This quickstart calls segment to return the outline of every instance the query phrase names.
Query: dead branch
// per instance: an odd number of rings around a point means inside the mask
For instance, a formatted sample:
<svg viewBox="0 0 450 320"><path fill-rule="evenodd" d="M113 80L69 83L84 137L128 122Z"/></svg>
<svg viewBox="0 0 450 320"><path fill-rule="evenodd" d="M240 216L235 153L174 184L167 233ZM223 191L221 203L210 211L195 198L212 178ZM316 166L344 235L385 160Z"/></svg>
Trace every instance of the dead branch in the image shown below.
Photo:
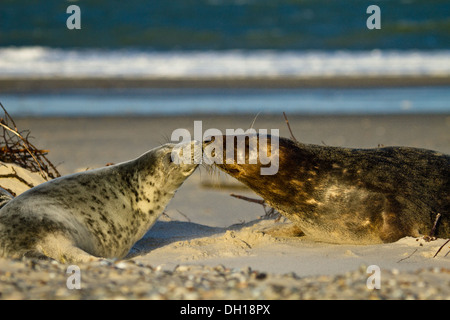
<svg viewBox="0 0 450 320"><path fill-rule="evenodd" d="M415 249L411 254L406 257L399 260L396 262L398 263L407 259L408 259L419 250L417 249Z"/></svg>
<svg viewBox="0 0 450 320"><path fill-rule="evenodd" d="M26 150L30 156L31 156L38 166L40 171L43 178L45 178L45 176L43 173L43 171L41 165L34 154L33 154L27 146L26 143L27 142L18 132L13 130L4 124L2 123L0 123L0 127L1 125L4 129L8 130L19 137L21 140L25 142L25 144L23 144L23 146Z"/></svg>
<svg viewBox="0 0 450 320"><path fill-rule="evenodd" d="M190 218L185 214L179 210L177 209L175 210L181 215L189 222L191 222Z"/></svg>
<svg viewBox="0 0 450 320"><path fill-rule="evenodd" d="M268 205L266 204L265 200L251 198L240 195L233 194L229 194L232 196L236 198L250 202L255 203L262 205L264 210L265 214L262 218L276 218L277 222L280 218L281 216L282 215L278 212L273 208L269 207L269 210L267 210Z"/></svg>
<svg viewBox="0 0 450 320"><path fill-rule="evenodd" d="M14 121L1 103L0 106L3 110L4 116L0 118L0 161L7 163L12 163L17 165L32 172L39 172L44 179L55 178L60 176L60 174L56 168L47 158L48 150L42 150L35 147L29 140L29 130L19 131Z"/></svg>
<svg viewBox="0 0 450 320"><path fill-rule="evenodd" d="M230 196L243 200L250 202L256 203L262 205L264 208L266 205L266 204L264 200L251 198L240 195L232 194L230 194Z"/></svg>
<svg viewBox="0 0 450 320"><path fill-rule="evenodd" d="M437 251L433 257L434 259L438 254L442 249L443 249L446 244L450 242L450 239L448 239Z"/></svg>
<svg viewBox="0 0 450 320"><path fill-rule="evenodd" d="M17 173L10 173L12 174L0 175L0 178L12 178L16 179L30 188L32 188L35 186L28 182L24 179L17 175Z"/></svg>

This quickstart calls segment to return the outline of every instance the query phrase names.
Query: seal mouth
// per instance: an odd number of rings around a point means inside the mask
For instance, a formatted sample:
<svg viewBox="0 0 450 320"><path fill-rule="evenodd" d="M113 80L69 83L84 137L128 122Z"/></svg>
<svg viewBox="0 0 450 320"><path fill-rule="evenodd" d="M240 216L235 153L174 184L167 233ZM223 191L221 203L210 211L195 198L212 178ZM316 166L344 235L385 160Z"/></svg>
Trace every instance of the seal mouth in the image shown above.
<svg viewBox="0 0 450 320"><path fill-rule="evenodd" d="M252 134L236 134L234 135L225 135L213 136L203 141L204 159L206 164L213 165L235 177L248 174L253 175L273 175L278 171L279 159L279 136Z"/></svg>
<svg viewBox="0 0 450 320"><path fill-rule="evenodd" d="M195 140L189 142L172 145L168 153L169 161L168 161L171 165L182 166L189 166L194 165L194 167L201 163L203 150L203 145L199 142Z"/></svg>

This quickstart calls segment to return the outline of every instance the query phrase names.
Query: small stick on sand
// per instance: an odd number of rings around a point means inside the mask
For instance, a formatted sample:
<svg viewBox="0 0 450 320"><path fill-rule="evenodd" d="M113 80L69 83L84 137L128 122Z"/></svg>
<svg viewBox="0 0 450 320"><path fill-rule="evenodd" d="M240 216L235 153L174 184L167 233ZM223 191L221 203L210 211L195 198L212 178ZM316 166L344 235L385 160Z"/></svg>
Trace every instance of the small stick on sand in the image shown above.
<svg viewBox="0 0 450 320"><path fill-rule="evenodd" d="M230 194L230 196L232 196L236 198L250 202L256 203L262 205L264 207L266 207L265 201L260 199L256 199L243 196L242 195Z"/></svg>
<svg viewBox="0 0 450 320"><path fill-rule="evenodd" d="M34 185L28 182L24 179L18 175L14 168L11 168L13 172L13 173L8 174L0 175L0 178L12 178L16 179L24 184L30 188L33 188L34 186Z"/></svg>
<svg viewBox="0 0 450 320"><path fill-rule="evenodd" d="M181 215L189 222L191 222L190 218L185 214L180 211L181 210L176 209L177 212Z"/></svg>
<svg viewBox="0 0 450 320"><path fill-rule="evenodd" d="M232 196L236 198L250 202L255 203L262 205L265 212L265 216L264 214L263 218L270 218L275 217L277 222L280 219L281 215L280 213L275 210L275 209L270 207L270 210L267 211L266 209L267 205L265 201L265 200L260 199L256 199L243 196L242 195L230 194Z"/></svg>
<svg viewBox="0 0 450 320"><path fill-rule="evenodd" d="M409 258L419 250L417 249L415 249L411 254L406 257L399 260L396 262L398 263L405 260Z"/></svg>
<svg viewBox="0 0 450 320"><path fill-rule="evenodd" d="M443 248L446 244L450 242L450 239L448 239L437 251L433 257L434 259Z"/></svg>

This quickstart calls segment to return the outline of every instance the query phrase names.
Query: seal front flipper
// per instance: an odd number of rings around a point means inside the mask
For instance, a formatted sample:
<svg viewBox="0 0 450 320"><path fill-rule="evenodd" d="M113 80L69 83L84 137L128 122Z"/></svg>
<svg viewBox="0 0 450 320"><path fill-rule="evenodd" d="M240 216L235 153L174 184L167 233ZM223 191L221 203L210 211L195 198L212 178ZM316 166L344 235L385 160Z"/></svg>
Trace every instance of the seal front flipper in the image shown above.
<svg viewBox="0 0 450 320"><path fill-rule="evenodd" d="M49 235L44 238L36 244L36 249L35 253L40 254L55 260L61 263L73 263L90 262L102 260L101 259L90 254L76 246L74 244L71 240L67 239L63 234L59 235Z"/></svg>

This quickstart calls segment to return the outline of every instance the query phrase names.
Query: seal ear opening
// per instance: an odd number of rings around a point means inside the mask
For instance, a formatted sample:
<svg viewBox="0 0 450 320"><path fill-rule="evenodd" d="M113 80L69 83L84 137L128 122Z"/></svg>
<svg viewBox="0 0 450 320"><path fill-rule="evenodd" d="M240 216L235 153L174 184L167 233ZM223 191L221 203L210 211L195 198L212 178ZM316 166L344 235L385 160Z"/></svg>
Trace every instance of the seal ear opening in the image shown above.
<svg viewBox="0 0 450 320"><path fill-rule="evenodd" d="M207 146L215 141L215 136L213 135L211 136L209 136L204 139L202 144L202 148L206 147Z"/></svg>

